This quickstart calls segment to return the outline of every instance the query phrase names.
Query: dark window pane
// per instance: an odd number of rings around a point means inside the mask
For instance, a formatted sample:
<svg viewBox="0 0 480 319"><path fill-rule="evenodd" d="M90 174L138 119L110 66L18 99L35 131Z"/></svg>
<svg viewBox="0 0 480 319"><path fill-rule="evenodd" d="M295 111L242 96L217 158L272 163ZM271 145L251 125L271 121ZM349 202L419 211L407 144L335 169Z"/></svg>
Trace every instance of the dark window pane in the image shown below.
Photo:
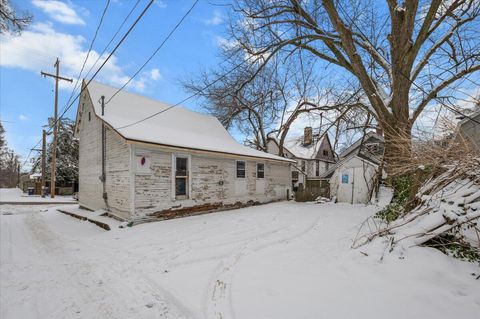
<svg viewBox="0 0 480 319"><path fill-rule="evenodd" d="M245 170L237 170L237 178L245 178Z"/></svg>
<svg viewBox="0 0 480 319"><path fill-rule="evenodd" d="M297 179L298 181L299 173L298 171L292 171L292 179L296 181Z"/></svg>
<svg viewBox="0 0 480 319"><path fill-rule="evenodd" d="M179 157L177 157L176 160L176 170L179 171L187 171L187 158Z"/></svg>
<svg viewBox="0 0 480 319"><path fill-rule="evenodd" d="M245 170L245 162L241 161L237 161L237 171L238 169Z"/></svg>
<svg viewBox="0 0 480 319"><path fill-rule="evenodd" d="M257 178L264 178L264 164L262 163L258 163L257 166Z"/></svg>
<svg viewBox="0 0 480 319"><path fill-rule="evenodd" d="M237 161L236 164L236 177L239 178L245 178L245 162L243 161Z"/></svg>
<svg viewBox="0 0 480 319"><path fill-rule="evenodd" d="M182 196L187 195L186 183L186 179L184 178L176 178L175 188L177 197L178 196Z"/></svg>

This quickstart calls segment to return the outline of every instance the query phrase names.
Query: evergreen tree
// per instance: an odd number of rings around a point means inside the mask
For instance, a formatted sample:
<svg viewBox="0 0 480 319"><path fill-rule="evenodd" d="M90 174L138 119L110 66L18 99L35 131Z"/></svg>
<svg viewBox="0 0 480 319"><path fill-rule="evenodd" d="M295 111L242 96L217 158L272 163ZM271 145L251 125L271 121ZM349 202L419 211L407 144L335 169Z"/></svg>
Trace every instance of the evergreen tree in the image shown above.
<svg viewBox="0 0 480 319"><path fill-rule="evenodd" d="M56 181L60 183L63 182L69 182L78 181L78 164L79 146L78 141L74 137L74 129L75 123L69 119L63 119L59 121L58 130L58 138L56 160ZM48 180L50 175L53 145L53 140L47 144L47 154L46 175ZM41 173L41 153L35 159L32 168L32 173Z"/></svg>

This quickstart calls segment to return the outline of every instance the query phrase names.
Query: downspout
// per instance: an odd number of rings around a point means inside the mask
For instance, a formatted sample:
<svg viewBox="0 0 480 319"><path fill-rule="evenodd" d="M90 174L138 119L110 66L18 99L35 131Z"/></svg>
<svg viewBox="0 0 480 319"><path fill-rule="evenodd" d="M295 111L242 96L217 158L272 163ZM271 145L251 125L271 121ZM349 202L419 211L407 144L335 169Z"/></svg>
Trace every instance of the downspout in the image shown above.
<svg viewBox="0 0 480 319"><path fill-rule="evenodd" d="M103 188L102 195L103 199L104 199L107 210L109 210L108 199L107 193L106 190L106 129L104 119L103 121L104 114L105 102L104 104L105 96L101 96L102 118L102 173L100 178L102 182L102 190Z"/></svg>
<svg viewBox="0 0 480 319"><path fill-rule="evenodd" d="M355 171L355 167L353 167L352 180L352 186L351 199L351 203L353 206L354 200L354 185Z"/></svg>

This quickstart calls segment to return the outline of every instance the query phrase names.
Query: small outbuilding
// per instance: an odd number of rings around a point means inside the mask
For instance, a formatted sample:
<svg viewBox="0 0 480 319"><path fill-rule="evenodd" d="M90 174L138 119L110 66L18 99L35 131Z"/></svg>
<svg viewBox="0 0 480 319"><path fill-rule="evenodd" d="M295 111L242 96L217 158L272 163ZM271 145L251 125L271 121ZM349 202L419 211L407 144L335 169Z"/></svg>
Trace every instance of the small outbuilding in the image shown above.
<svg viewBox="0 0 480 319"><path fill-rule="evenodd" d="M384 138L380 135L374 132L369 132L341 153L338 162L321 177L329 179L330 196L335 197L337 202L356 204L361 203L365 204L371 201L374 194L376 182L380 176L379 171L384 149Z"/></svg>
<svg viewBox="0 0 480 319"><path fill-rule="evenodd" d="M77 112L75 134L79 141L79 202L83 207L94 210L104 209L117 216L129 221L178 212L194 211L239 206L255 203L263 203L287 199L291 191L291 174L290 167L292 160L256 150L237 143L215 117L191 111L180 106L173 106L93 81L82 91Z"/></svg>
<svg viewBox="0 0 480 319"><path fill-rule="evenodd" d="M469 147L476 151L480 151L480 110L478 110L472 114L468 116L463 116L460 120L457 127L457 138L468 143ZM480 104L478 107L480 108Z"/></svg>

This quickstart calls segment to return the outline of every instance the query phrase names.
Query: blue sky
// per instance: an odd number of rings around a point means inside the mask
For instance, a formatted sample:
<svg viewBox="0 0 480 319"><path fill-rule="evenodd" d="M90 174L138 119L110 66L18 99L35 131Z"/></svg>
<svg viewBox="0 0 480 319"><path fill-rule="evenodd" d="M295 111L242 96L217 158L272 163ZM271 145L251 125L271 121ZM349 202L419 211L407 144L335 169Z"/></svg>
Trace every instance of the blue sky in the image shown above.
<svg viewBox="0 0 480 319"><path fill-rule="evenodd" d="M42 126L53 113L54 87L53 80L40 77L40 70L54 74L53 64L57 56L61 59L61 75L76 79L107 0L69 1L56 1L24 0L11 2L18 10L26 10L34 16L33 22L20 36L2 35L0 49L0 116L5 128L8 145L24 157L40 138ZM219 43L224 35L226 15L225 7L212 4L205 0L201 0L176 32L127 89L172 104L178 102L188 95L179 84L179 79L197 75L200 70L213 67L222 61L217 55ZM164 0L155 2L98 76L98 80L120 87L141 65L155 49L193 3L193 0ZM135 4L136 0L111 0L109 7L93 47L86 70L88 70L109 41L127 14ZM59 97L59 109L64 107L74 86L65 82L61 86ZM123 34L147 4L148 0L141 0L119 35ZM183 104L192 109L201 110L193 99ZM70 118L75 118L76 104L67 113ZM119 41L115 40L108 51ZM216 0L215 4L222 3Z"/></svg>

